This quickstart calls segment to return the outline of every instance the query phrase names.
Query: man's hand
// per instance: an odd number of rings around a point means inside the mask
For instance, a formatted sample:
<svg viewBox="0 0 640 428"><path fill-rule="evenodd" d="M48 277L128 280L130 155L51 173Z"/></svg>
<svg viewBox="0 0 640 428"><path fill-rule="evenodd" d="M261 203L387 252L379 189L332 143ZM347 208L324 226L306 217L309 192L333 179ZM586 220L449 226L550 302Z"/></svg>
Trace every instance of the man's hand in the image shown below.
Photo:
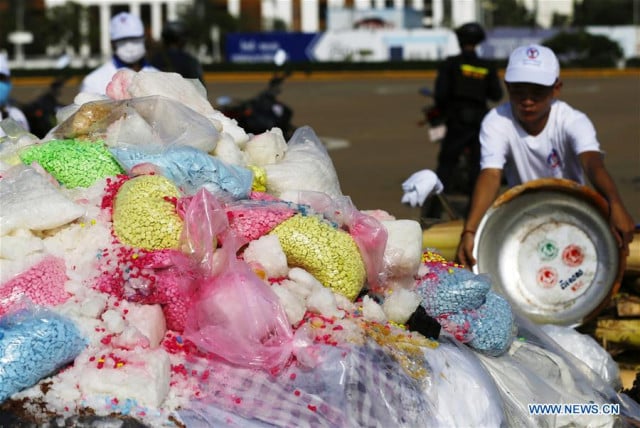
<svg viewBox="0 0 640 428"><path fill-rule="evenodd" d="M473 256L475 234L480 223L484 215L499 193L502 173L502 169L488 168L481 171L476 182L471 202L471 207L465 223L464 229L461 235L456 256L456 261L471 270L476 263L476 259Z"/></svg>
<svg viewBox="0 0 640 428"><path fill-rule="evenodd" d="M612 203L610 206L610 212L609 221L619 246L624 256L628 256L629 252L629 244L634 240L635 226L633 220L628 212L622 204Z"/></svg>
<svg viewBox="0 0 640 428"><path fill-rule="evenodd" d="M579 157L586 174L593 185L596 189L609 203L609 222L618 244L625 258L629 253L629 244L633 240L635 227L633 219L625 207L613 179L605 168L601 152L588 151L580 154Z"/></svg>
<svg viewBox="0 0 640 428"><path fill-rule="evenodd" d="M475 233L471 231L465 231L461 234L461 238L457 250L456 259L459 264L464 265L467 269L471 270L476 263L473 253Z"/></svg>

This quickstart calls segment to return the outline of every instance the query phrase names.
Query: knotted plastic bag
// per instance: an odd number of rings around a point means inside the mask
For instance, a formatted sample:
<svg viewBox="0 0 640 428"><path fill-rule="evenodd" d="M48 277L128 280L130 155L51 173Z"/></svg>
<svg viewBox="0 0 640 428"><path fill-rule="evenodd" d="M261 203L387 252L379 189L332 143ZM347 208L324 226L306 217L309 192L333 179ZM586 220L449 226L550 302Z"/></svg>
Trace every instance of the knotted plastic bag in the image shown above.
<svg viewBox="0 0 640 428"><path fill-rule="evenodd" d="M236 365L271 370L283 366L288 361L292 351L293 334L286 315L275 293L251 269L247 263L236 258L237 242L228 226L225 210L212 194L202 188L193 198L186 211L183 249L189 249L199 262L202 274L196 281L193 304L187 316L184 335L201 349L212 353ZM224 236L224 245L218 248L215 244L219 239L219 235Z"/></svg>

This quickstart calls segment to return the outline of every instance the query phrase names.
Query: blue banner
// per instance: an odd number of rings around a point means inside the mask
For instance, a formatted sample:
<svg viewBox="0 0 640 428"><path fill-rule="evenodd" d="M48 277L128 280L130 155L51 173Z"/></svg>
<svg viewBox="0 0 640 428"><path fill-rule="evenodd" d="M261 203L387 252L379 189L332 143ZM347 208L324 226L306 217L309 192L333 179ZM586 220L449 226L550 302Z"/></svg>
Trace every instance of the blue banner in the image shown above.
<svg viewBox="0 0 640 428"><path fill-rule="evenodd" d="M226 35L226 58L228 62L241 63L261 63L272 62L275 54L278 49L283 49L287 53L289 62L302 62L313 61L311 50L309 48L318 34L314 33L286 32L273 32L271 33L230 33Z"/></svg>

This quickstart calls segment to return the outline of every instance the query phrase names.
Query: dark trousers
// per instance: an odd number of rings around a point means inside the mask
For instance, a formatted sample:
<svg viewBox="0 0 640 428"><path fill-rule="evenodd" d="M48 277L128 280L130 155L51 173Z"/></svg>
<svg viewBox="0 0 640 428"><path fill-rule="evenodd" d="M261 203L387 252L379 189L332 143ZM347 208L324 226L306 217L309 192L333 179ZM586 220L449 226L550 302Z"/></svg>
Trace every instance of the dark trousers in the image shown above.
<svg viewBox="0 0 640 428"><path fill-rule="evenodd" d="M465 126L461 124L452 123L447 125L447 134L441 143L436 173L444 185L444 193L449 194L463 194L469 196L472 194L480 169L480 156L479 127L473 126Z"/></svg>

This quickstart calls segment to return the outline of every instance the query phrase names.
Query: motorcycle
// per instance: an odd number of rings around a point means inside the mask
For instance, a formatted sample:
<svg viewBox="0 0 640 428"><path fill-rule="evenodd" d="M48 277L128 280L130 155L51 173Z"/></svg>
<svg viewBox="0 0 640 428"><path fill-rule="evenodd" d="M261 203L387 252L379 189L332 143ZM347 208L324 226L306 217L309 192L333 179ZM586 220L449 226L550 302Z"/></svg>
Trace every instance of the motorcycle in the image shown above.
<svg viewBox="0 0 640 428"><path fill-rule="evenodd" d="M226 96L218 97L216 101L216 108L228 117L236 120L240 126L248 133L259 134L275 127L282 129L284 137L288 140L293 134L295 127L292 123L293 110L277 98L281 92L283 83L293 72L289 69L280 70L276 69L269 81L266 88L250 99L235 101L231 98ZM286 60L286 54L282 51L278 52L274 60L277 66L282 66Z"/></svg>

